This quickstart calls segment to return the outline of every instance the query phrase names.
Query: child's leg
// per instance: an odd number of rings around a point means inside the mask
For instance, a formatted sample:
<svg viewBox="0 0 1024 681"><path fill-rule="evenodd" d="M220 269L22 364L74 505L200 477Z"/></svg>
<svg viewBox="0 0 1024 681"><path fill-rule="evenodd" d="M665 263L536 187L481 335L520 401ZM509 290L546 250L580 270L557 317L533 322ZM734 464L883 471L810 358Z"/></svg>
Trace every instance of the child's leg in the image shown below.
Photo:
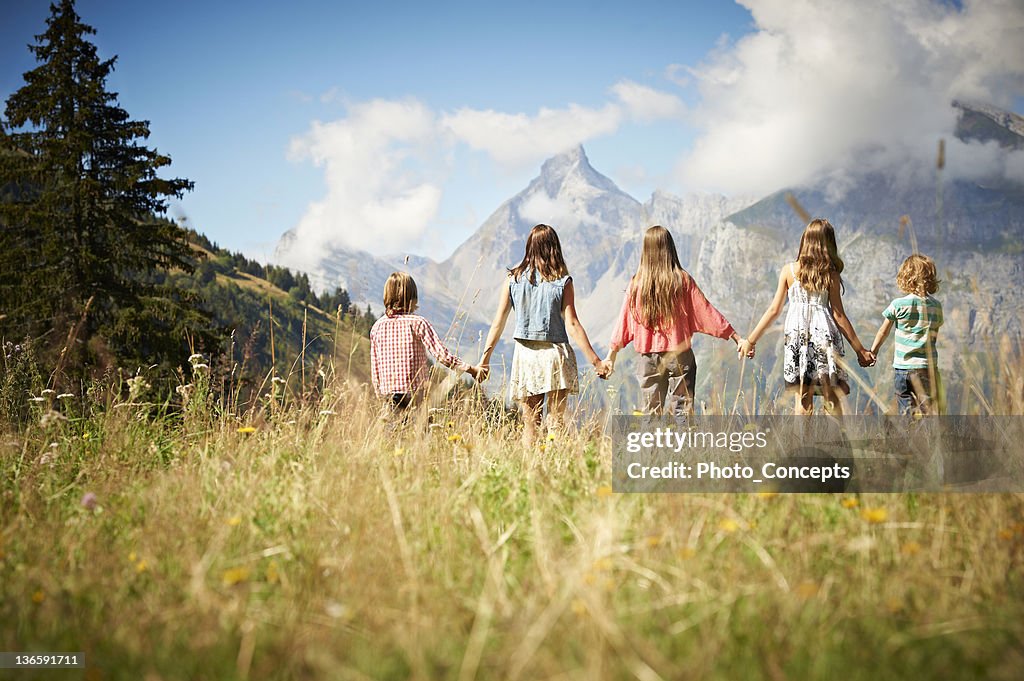
<svg viewBox="0 0 1024 681"><path fill-rule="evenodd" d="M666 375L668 396L667 407L667 412L674 416L685 416L694 414L693 404L695 389L696 361L692 348L677 355L668 362Z"/></svg>
<svg viewBox="0 0 1024 681"><path fill-rule="evenodd" d="M526 446L530 446L537 440L537 432L541 419L541 411L544 395L533 395L523 398L521 402L523 425L523 442Z"/></svg>
<svg viewBox="0 0 1024 681"><path fill-rule="evenodd" d="M928 414L933 411L932 388L929 370L925 369L908 371L908 386L911 397L912 407L914 412L924 414Z"/></svg>
<svg viewBox="0 0 1024 681"><path fill-rule="evenodd" d="M565 413L568 397L570 392L567 388L547 393L547 405L549 424L550 427L561 430L565 428Z"/></svg>
<svg viewBox="0 0 1024 681"><path fill-rule="evenodd" d="M894 385L898 406L898 413L904 416L908 415L913 411L915 398L911 385L910 378L910 370L896 368L894 371Z"/></svg>
<svg viewBox="0 0 1024 681"><path fill-rule="evenodd" d="M661 414L668 389L668 378L662 359L662 353L643 353L638 357L637 374L641 392L641 407L646 414Z"/></svg>
<svg viewBox="0 0 1024 681"><path fill-rule="evenodd" d="M794 410L796 415L813 414L813 386L809 385L799 385L796 391L796 398Z"/></svg>
<svg viewBox="0 0 1024 681"><path fill-rule="evenodd" d="M822 395L825 402L825 408L832 416L843 416L843 409L840 391L830 384L822 385Z"/></svg>

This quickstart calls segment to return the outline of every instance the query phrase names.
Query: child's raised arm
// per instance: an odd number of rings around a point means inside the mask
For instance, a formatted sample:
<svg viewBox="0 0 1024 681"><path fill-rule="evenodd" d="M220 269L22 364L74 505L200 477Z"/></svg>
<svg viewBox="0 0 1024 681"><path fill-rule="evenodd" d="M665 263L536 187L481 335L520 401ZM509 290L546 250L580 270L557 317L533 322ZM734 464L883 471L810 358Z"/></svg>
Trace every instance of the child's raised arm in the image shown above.
<svg viewBox="0 0 1024 681"><path fill-rule="evenodd" d="M498 307L487 336L485 346L479 366L480 372L479 381L485 381L489 375L489 361L504 330L511 309L511 298L509 288L509 281L507 278L501 286L498 298Z"/></svg>
<svg viewBox="0 0 1024 681"><path fill-rule="evenodd" d="M566 282L563 291L563 305L562 309L567 331L584 353L587 359L598 371L598 375L602 378L607 378L607 370L600 358L593 349L586 332L577 315L574 302L574 288L572 278Z"/></svg>
<svg viewBox="0 0 1024 681"><path fill-rule="evenodd" d="M862 345L844 309L841 296L841 283L838 275L834 275L830 277L829 292L829 300L833 317L842 334L847 338L858 357L858 361L861 366L870 366L874 361L873 354Z"/></svg>
<svg viewBox="0 0 1024 681"><path fill-rule="evenodd" d="M762 336L767 329L778 317L784 308L789 283L787 268L783 267L780 273L776 292L773 299L752 332L747 336L746 343L740 343L738 349L741 357L744 353L750 358L754 358L756 341Z"/></svg>

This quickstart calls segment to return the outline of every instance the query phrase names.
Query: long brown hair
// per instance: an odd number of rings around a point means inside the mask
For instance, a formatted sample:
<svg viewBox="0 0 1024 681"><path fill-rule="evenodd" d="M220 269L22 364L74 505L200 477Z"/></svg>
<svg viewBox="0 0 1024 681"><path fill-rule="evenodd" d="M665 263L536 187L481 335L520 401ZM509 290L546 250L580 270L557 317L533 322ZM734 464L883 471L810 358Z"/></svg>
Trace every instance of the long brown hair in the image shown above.
<svg viewBox="0 0 1024 681"><path fill-rule="evenodd" d="M553 281L569 274L562 252L559 239L554 229L546 224L537 224L531 231L527 238L523 260L508 271L517 282L524 272L530 270L530 284L536 284L536 275L547 281Z"/></svg>
<svg viewBox="0 0 1024 681"><path fill-rule="evenodd" d="M841 274L844 268L844 263L838 253L834 228L826 218L815 218L807 225L801 238L798 255L799 272L798 279L803 288L812 292L828 291L833 273L842 285Z"/></svg>
<svg viewBox="0 0 1024 681"><path fill-rule="evenodd" d="M645 232L639 268L631 281L629 292L631 299L630 308L635 319L649 329L657 330L671 324L672 318L681 307L679 303L688 275L681 266L673 238L668 230L656 224Z"/></svg>

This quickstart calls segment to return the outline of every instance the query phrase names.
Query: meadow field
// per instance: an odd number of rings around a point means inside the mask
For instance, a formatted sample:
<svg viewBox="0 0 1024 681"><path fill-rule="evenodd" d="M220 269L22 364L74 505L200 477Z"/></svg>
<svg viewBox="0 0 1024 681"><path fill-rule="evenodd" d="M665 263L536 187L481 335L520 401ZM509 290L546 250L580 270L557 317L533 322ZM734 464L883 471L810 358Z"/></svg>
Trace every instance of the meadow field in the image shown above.
<svg viewBox="0 0 1024 681"><path fill-rule="evenodd" d="M402 427L383 417L366 385L323 374L305 394L289 391L291 384L269 381L260 401L245 408L223 408L197 370L194 381L171 400L144 382L97 384L84 395L34 394L26 421L4 425L0 446L0 651L84 651L87 670L0 670L9 679L541 679L791 679L1020 678L1024 654L1024 495L1016 494L722 494L618 495L611 490L611 448L601 412L577 415L578 428L553 434L532 450L522 448L515 418L473 393L445 402ZM986 405L1020 415L1015 390L1019 370Z"/></svg>

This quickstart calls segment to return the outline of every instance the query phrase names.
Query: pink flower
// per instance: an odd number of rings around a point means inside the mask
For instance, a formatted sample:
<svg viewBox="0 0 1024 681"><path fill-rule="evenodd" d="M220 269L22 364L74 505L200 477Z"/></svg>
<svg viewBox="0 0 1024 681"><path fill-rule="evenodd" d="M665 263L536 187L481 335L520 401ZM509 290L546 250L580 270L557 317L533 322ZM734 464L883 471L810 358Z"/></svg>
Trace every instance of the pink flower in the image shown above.
<svg viewBox="0 0 1024 681"><path fill-rule="evenodd" d="M82 507L90 511L94 510L98 504L98 500L96 495L92 492L86 492L83 496L80 503Z"/></svg>

